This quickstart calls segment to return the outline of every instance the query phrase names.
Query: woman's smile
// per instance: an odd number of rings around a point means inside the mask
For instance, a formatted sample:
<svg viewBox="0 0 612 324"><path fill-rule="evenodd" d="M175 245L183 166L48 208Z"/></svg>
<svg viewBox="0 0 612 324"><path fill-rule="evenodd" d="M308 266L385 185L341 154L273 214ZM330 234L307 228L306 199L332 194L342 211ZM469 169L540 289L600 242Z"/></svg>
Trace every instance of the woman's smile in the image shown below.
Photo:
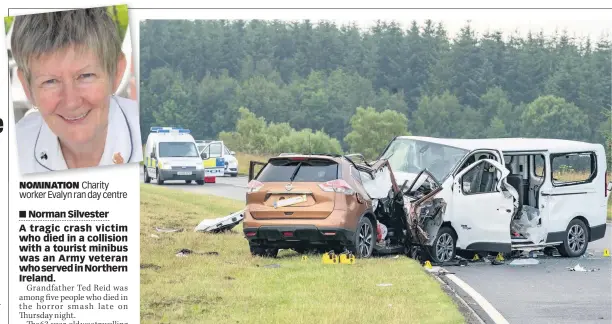
<svg viewBox="0 0 612 324"><path fill-rule="evenodd" d="M64 121L70 124L73 124L83 122L88 115L91 110L89 110L79 115L71 115L67 116L63 115L59 115L64 119Z"/></svg>

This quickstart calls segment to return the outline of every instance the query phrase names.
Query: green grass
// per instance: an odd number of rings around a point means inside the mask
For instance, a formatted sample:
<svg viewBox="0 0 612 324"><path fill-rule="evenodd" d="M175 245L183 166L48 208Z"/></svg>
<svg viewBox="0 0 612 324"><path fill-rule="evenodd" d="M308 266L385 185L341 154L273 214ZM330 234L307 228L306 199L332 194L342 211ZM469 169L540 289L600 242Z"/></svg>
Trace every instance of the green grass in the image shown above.
<svg viewBox="0 0 612 324"><path fill-rule="evenodd" d="M239 166L239 175L248 175L249 171L249 169L250 161L267 162L267 160L272 156L270 155L255 155L246 153L236 152L235 156L238 162Z"/></svg>
<svg viewBox="0 0 612 324"><path fill-rule="evenodd" d="M256 258L250 255L248 245L242 234L240 225L230 234L208 234L192 232L194 228L202 219L220 217L243 208L243 203L211 196L193 194L145 185L141 185L141 264L155 264L159 269L146 268L141 270L141 323L405 323L463 323L464 319L452 299L442 291L438 282L424 271L418 263L407 257L359 260L354 265L323 265L319 256L313 255L305 262L293 251L281 251L277 259ZM183 248L203 252L216 251L219 255L190 255L186 257L175 257L176 251ZM184 233L161 233L154 231L156 227L184 227ZM264 268L268 264L279 264L281 268ZM376 287L381 283L392 283L391 287Z"/></svg>

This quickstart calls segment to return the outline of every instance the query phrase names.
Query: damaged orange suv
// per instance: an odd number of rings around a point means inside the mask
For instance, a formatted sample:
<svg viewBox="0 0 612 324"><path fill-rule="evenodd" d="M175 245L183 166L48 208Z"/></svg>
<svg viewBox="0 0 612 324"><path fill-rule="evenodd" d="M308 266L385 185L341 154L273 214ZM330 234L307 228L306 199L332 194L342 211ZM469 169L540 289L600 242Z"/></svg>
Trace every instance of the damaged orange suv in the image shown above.
<svg viewBox="0 0 612 324"><path fill-rule="evenodd" d="M252 255L275 257L280 249L293 249L300 253L310 249L347 250L362 258L371 256L376 243L376 220L371 200L363 185L361 177L371 175L373 169L355 163L348 156L330 155L304 155L284 154L270 159L267 163L251 162L250 168L243 227ZM264 166L255 176L254 170L257 165Z"/></svg>

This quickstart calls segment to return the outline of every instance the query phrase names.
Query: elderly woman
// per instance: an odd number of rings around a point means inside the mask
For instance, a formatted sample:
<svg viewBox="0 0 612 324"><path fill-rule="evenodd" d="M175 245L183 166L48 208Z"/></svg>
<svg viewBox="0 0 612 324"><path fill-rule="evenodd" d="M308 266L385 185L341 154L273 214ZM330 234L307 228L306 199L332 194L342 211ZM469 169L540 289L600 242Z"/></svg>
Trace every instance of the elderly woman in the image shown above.
<svg viewBox="0 0 612 324"><path fill-rule="evenodd" d="M30 173L80 168L142 161L142 154L138 106L135 101L115 96L126 67L126 59L121 50L121 42L116 25L105 8L94 8L20 16L15 18L11 43L11 49L18 67L18 77L29 100L37 110L23 118L16 126L19 160L22 173Z"/></svg>

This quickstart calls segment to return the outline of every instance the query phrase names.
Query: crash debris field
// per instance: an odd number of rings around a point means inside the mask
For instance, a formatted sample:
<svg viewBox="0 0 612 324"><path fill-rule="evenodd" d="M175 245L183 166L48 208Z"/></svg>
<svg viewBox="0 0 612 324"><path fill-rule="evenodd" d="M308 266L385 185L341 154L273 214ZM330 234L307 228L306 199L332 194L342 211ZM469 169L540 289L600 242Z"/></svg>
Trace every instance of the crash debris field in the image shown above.
<svg viewBox="0 0 612 324"><path fill-rule="evenodd" d="M208 322L259 323L286 322L289 317L292 323L382 322L387 323L465 323L464 318L455 302L442 290L438 281L427 273L417 261L406 257L361 259L350 265L327 265L322 263L320 256L311 256L306 262L294 251L281 250L277 259L252 257L242 233L242 223L227 233L208 233L193 231L205 219L213 219L228 215L244 208L244 203L212 196L188 193L154 186L141 185L141 311L142 323L189 323ZM156 229L176 229L160 231Z"/></svg>

